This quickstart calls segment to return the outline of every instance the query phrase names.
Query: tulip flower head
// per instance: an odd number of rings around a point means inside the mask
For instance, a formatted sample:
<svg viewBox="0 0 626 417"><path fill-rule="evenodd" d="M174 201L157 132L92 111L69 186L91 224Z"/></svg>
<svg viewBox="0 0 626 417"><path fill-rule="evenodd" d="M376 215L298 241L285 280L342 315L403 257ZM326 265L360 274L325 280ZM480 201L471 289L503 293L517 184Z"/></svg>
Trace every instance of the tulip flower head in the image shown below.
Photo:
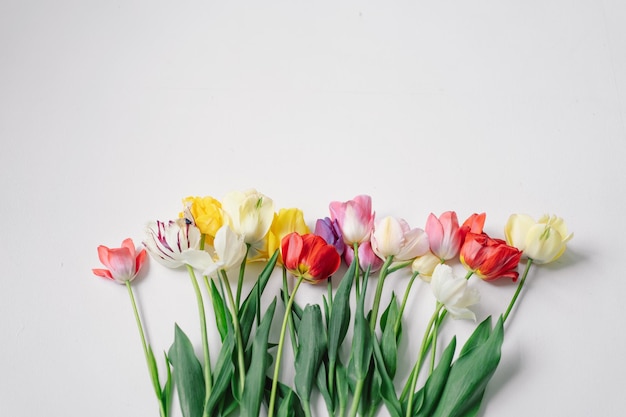
<svg viewBox="0 0 626 417"><path fill-rule="evenodd" d="M468 288L468 280L455 276L451 267L444 264L440 264L435 267L430 284L433 293L439 303L443 304L453 318L458 319L471 319L475 321L475 314L468 307L478 303L480 298L477 290L472 288Z"/></svg>
<svg viewBox="0 0 626 417"><path fill-rule="evenodd" d="M491 238L485 234L480 234L468 233L466 237L460 253L460 259L464 266L484 280L491 281L500 278L507 277L516 282L519 274L516 270L522 254L517 248L507 245L505 241Z"/></svg>
<svg viewBox="0 0 626 417"><path fill-rule="evenodd" d="M428 217L425 229L429 239L431 251L441 259L441 261L446 261L455 258L458 254L468 232L477 233L482 233L486 215L485 213L477 214L472 214L460 227L456 213L453 211L446 211L438 219L432 212Z"/></svg>
<svg viewBox="0 0 626 417"><path fill-rule="evenodd" d="M92 269L93 273L98 276L109 279L121 284L132 281L136 277L144 262L146 257L146 251L142 249L138 254L131 238L123 240L121 248L109 248L102 245L98 247L98 255L101 263L109 269Z"/></svg>
<svg viewBox="0 0 626 417"><path fill-rule="evenodd" d="M242 236L247 244L255 244L263 240L269 230L274 218L274 205L272 200L266 196L252 189L245 192L232 192L228 194L223 198L222 205L223 209L227 216L228 222L234 232Z"/></svg>
<svg viewBox="0 0 626 417"><path fill-rule="evenodd" d="M358 258L360 270L365 271L369 269L370 272L376 272L382 268L384 261L374 252L370 241L361 243L358 247ZM354 259L354 250L352 246L345 245L344 258L347 265L350 265Z"/></svg>
<svg viewBox="0 0 626 417"><path fill-rule="evenodd" d="M145 229L146 236L143 244L150 254L156 261L169 268L176 268L185 264L183 253L189 250L196 250L200 248L201 233L200 229L186 219L181 218L174 221L165 222L159 221L153 221L148 224Z"/></svg>
<svg viewBox="0 0 626 417"><path fill-rule="evenodd" d="M433 273L435 268L442 262L436 255L429 251L427 253L414 259L414 260L411 266L412 272L420 274L418 275L423 281L430 282Z"/></svg>
<svg viewBox="0 0 626 417"><path fill-rule="evenodd" d="M345 245L341 231L341 230L336 220L331 220L328 216L323 219L318 219L316 222L314 233L315 234L321 237L328 243L333 245L336 249L339 255L343 255L345 249Z"/></svg>
<svg viewBox="0 0 626 417"><path fill-rule="evenodd" d="M316 283L324 280L336 272L341 262L341 259L334 246L327 243L322 237L312 234L301 235L295 232L284 237L282 241L281 248L284 264L287 270L295 276L303 279L311 283Z"/></svg>
<svg viewBox="0 0 626 417"><path fill-rule="evenodd" d="M513 214L509 218L505 227L505 234L508 244L514 246L522 251L526 257L532 259L534 263L543 264L552 262L556 260L563 254L566 249L566 244L574 235L568 232L564 220L558 217L545 215L536 222L532 217L522 214Z"/></svg>
<svg viewBox="0 0 626 417"><path fill-rule="evenodd" d="M428 237L422 229L417 228L411 229L407 222L403 220L388 216L376 223L371 239L372 249L377 255L383 259L393 255L395 261L403 261L410 260L425 254L429 251L429 242Z"/></svg>
<svg viewBox="0 0 626 417"><path fill-rule="evenodd" d="M304 220L304 216L302 210L295 208L290 208L288 209L282 209L274 215L274 218L269 231L266 236L266 245L265 256L269 258L273 255L276 250L280 249L280 245L283 238L290 233L296 232L302 235L310 233L310 231ZM279 253L278 263L282 264L282 258Z"/></svg>
<svg viewBox="0 0 626 417"><path fill-rule="evenodd" d="M371 197L366 195L360 195L346 202L331 202L329 207L332 221L337 221L343 236L344 243L350 246L368 241L373 227L375 214L371 210Z"/></svg>
<svg viewBox="0 0 626 417"><path fill-rule="evenodd" d="M191 250L187 251L182 254L185 263L202 272L202 275L210 276L214 276L216 272L222 270L227 271L240 265L246 255L247 248L242 236L235 233L227 224L220 228L216 234L213 247L207 247L206 250Z"/></svg>
<svg viewBox="0 0 626 417"><path fill-rule="evenodd" d="M181 216L190 220L195 224L202 234L204 234L207 238L206 242L212 245L212 241L220 227L224 224L224 218L221 203L213 197L208 196L204 197L188 197L183 200L183 204L185 205L185 209Z"/></svg>

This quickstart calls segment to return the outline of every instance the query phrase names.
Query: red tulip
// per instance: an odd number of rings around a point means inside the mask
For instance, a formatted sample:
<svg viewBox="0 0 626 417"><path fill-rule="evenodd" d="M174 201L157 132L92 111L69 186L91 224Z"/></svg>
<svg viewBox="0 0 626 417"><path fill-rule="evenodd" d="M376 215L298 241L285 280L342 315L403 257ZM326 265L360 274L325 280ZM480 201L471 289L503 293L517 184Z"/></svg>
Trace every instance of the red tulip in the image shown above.
<svg viewBox="0 0 626 417"><path fill-rule="evenodd" d="M341 262L341 259L334 246L326 242L322 237L312 234L307 234L301 235L295 232L283 237L281 247L282 255L285 267L295 276L310 282L315 283L324 280L336 272Z"/></svg>
<svg viewBox="0 0 626 417"><path fill-rule="evenodd" d="M516 269L522 254L518 249L507 245L505 241L491 238L485 234L467 233L465 240L460 252L460 260L467 269L475 273L482 279L488 281L503 277L507 277L516 282L519 274Z"/></svg>

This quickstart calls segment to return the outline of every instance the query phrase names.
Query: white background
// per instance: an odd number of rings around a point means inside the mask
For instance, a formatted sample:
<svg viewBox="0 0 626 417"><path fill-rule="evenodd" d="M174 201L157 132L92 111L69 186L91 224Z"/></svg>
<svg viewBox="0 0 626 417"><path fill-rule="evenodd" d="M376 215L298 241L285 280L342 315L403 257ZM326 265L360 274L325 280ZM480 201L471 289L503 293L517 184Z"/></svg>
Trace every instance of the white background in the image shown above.
<svg viewBox="0 0 626 417"><path fill-rule="evenodd" d="M423 227L428 213L455 209L462 220L473 212L487 211L486 231L498 238L510 213L555 213L565 218L575 237L557 264L533 270L519 306L506 329L502 362L488 388L480 416L619 416L625 407L624 256L626 69L626 6L618 0L571 1L241 2L13 1L0 2L0 218L0 413L4 416L156 416L157 411L125 288L93 276L90 269L98 266L97 245L117 246L127 236L140 243L146 221L176 217L186 195L214 195L254 187L275 200L276 207L302 207L309 224L328 214L328 202L370 193L377 214L404 217L411 225ZM195 300L185 272L167 270L153 261L134 285L155 351L167 350L172 340L174 321L179 323L199 346ZM411 361L432 305L427 286L418 284L407 315L402 352ZM476 311L479 319L502 312L515 287L509 283L490 285L471 279L484 297ZM473 323L449 321L442 336L467 334ZM304 287L298 301L318 301L323 289ZM387 290L403 291L406 280L399 273L389 278ZM212 340L213 359L220 344Z"/></svg>

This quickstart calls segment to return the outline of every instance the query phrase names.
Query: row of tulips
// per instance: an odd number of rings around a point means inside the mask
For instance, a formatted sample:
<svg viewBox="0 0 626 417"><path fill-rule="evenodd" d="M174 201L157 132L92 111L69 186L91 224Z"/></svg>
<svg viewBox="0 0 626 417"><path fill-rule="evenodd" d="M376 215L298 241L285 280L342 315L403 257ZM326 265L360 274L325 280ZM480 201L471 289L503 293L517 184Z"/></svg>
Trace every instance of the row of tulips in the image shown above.
<svg viewBox="0 0 626 417"><path fill-rule="evenodd" d="M328 415L374 416L384 404L390 416L474 416L479 411L486 384L498 365L503 337L503 326L519 296L531 265L553 262L562 255L571 236L561 218L543 216L538 222L526 215L512 215L505 226L505 240L492 238L483 232L486 214L473 214L461 225L454 211L428 217L424 230L410 227L406 221L391 216L376 220L369 196L362 195L348 201L330 203L329 217L317 220L312 234L300 209L281 209L276 213L272 199L254 190L229 193L220 201L211 197L185 198L183 210L176 220L149 222L142 248L138 252L130 238L119 248L98 247L98 256L107 269L93 269L95 274L127 286L161 417L169 416L175 384L183 417L225 416L235 412L242 416L258 416L264 408L269 416L312 416L310 400L314 389L323 397ZM193 344L179 327L175 326L174 342L165 356L166 380L162 384L153 350L146 340L131 285L146 259L146 253L167 268L186 268L198 307L203 358L197 359ZM479 324L460 351L456 353L456 337L449 341L443 352L439 353L439 330L446 318L477 320L470 307L479 302L479 294L469 280L473 274L485 281L507 278L518 281L518 265L524 256L526 266L510 304L493 327L489 317ZM403 386L396 378L399 344L403 333L413 337L411 330L403 330L403 313L417 277L430 284L436 303L420 344L416 362ZM412 271L400 300L395 293L381 306L384 285L389 274L402 269ZM318 304L297 305L296 294L302 283L327 284L327 293ZM209 299L222 345L215 360L211 359L204 302ZM295 375L292 381L278 381L287 336L293 350ZM276 268L282 271L282 289L262 311L264 291ZM243 293L248 262L263 261L266 265L247 294ZM270 332L278 298L285 306L277 341ZM466 277L457 277L449 264L459 260L467 270ZM333 287L332 277L339 269L343 259L347 267L343 278ZM370 282L377 282L373 297L366 297ZM424 366L423 387L416 387ZM349 348L345 338L351 327L352 335Z"/></svg>

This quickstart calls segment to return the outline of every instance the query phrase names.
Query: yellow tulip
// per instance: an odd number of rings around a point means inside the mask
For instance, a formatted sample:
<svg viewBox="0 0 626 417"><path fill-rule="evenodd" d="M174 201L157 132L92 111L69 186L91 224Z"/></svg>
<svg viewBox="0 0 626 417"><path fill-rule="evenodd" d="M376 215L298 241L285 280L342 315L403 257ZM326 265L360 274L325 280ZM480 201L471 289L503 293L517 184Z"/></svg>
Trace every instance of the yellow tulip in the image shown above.
<svg viewBox="0 0 626 417"><path fill-rule="evenodd" d="M558 259L564 252L566 248L566 244L573 236L573 234L568 234L567 228L563 219L556 216L543 215L538 222L528 215L518 214L513 214L509 218L505 227L505 232L506 240L508 244L517 248L523 252L525 256L533 260L534 263L541 264L549 263Z"/></svg>
<svg viewBox="0 0 626 417"><path fill-rule="evenodd" d="M277 213L275 213L270 229L266 237L266 251L267 257L271 257L276 250L280 248L282 239L289 234L295 232L301 235L304 235L310 233L310 231L304 220L303 212L299 209L295 208L291 208L287 209L282 209ZM279 262L283 262L282 261L279 254Z"/></svg>
<svg viewBox="0 0 626 417"><path fill-rule="evenodd" d="M183 204L185 205L185 210L189 212L195 224L206 237L206 242L211 245L218 230L224 225L224 217L221 203L213 197L208 196L206 197L188 197L183 200ZM183 217L184 213L181 213L181 217Z"/></svg>

